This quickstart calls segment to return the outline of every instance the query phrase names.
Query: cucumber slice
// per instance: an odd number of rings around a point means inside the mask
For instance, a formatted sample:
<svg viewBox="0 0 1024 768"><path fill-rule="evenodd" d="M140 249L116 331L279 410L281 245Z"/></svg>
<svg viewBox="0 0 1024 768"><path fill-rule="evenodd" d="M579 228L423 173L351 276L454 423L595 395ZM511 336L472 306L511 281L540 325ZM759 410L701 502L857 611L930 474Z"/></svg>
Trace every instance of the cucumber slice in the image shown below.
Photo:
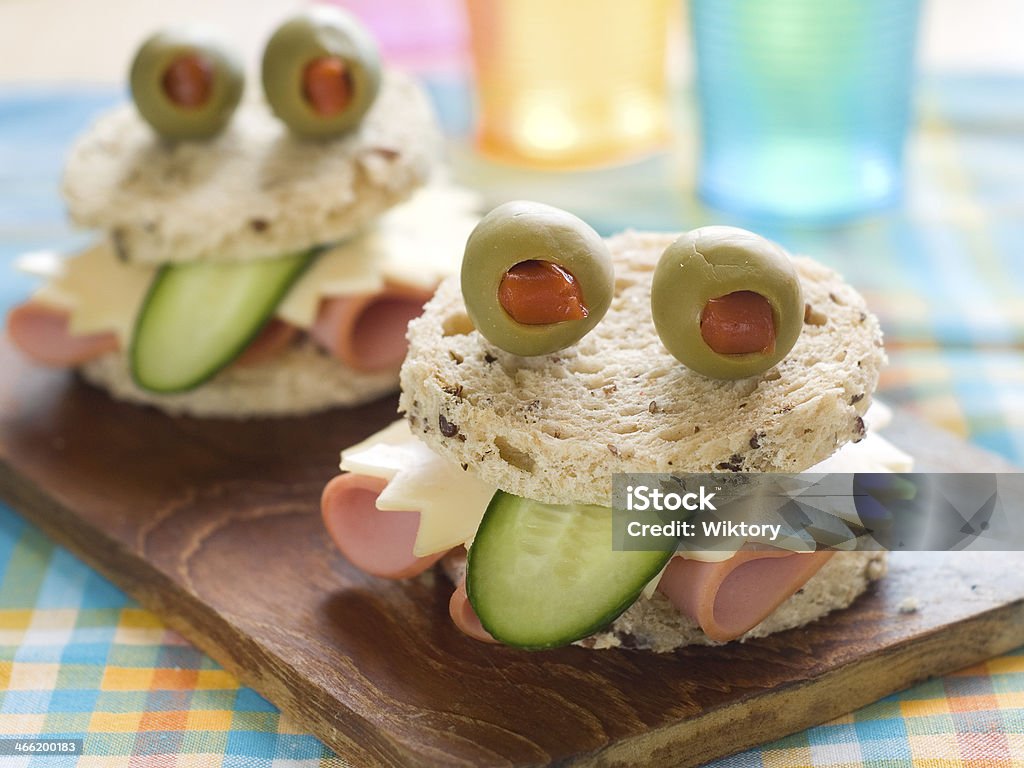
<svg viewBox="0 0 1024 768"><path fill-rule="evenodd" d="M130 352L131 375L140 388L159 393L172 393L193 389L208 380L233 361L260 332L287 291L316 255L316 250L281 257L240 263L197 262L165 266L159 271L150 288L136 322Z"/></svg>
<svg viewBox="0 0 1024 768"><path fill-rule="evenodd" d="M615 619L636 600L647 583L665 567L673 552L614 551L612 547L612 509L593 505L548 505L499 491L491 499L468 555L466 588L468 597L484 628L502 643L528 649L545 649L566 645L596 632Z"/></svg>

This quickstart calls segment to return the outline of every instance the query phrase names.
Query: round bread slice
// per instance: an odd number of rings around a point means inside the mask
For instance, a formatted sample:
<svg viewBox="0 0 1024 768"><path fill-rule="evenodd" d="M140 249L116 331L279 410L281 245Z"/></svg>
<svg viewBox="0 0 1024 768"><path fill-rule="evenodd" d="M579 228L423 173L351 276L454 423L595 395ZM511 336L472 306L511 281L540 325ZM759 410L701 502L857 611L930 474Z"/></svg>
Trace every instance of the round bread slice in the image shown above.
<svg viewBox="0 0 1024 768"><path fill-rule="evenodd" d="M833 271L807 258L795 258L806 301L803 332L785 360L758 376L736 381L712 380L687 369L667 352L654 329L650 307L650 285L655 264L676 235L628 232L608 240L616 271L615 297L601 324L575 345L552 355L524 359L495 348L474 329L466 314L457 278L445 281L420 317L409 325L410 348L401 372L401 408L407 413L414 432L441 455L468 468L485 481L513 494L548 503L610 504L613 472L802 471L827 458L842 444L865 436L864 416L885 358L880 327L861 296Z"/></svg>
<svg viewBox="0 0 1024 768"><path fill-rule="evenodd" d="M128 103L102 116L73 146L65 171L63 189L71 218L80 226L107 230L123 259L148 263L267 258L347 238L425 183L440 149L440 135L426 96L411 78L388 72L377 99L357 130L330 141L295 139L262 101L243 102L224 132L212 140L171 143L159 138Z"/></svg>
<svg viewBox="0 0 1024 768"><path fill-rule="evenodd" d="M887 569L887 553L883 551L838 552L800 589L764 620L739 638L739 642L762 637L801 626L818 619L833 611L846 608L875 581L883 577ZM666 652L688 645L720 645L724 643L710 639L695 621L678 611L669 600L658 592L649 599L641 598L606 629L581 641L580 645L600 649L624 647Z"/></svg>
<svg viewBox="0 0 1024 768"><path fill-rule="evenodd" d="M887 553L883 551L857 551L853 552L838 552L799 590L784 602L764 620L736 640L742 642L798 627L821 618L831 612L849 607L871 584L884 576L887 570ZM642 596L608 627L575 643L580 646L601 650L624 647L664 653L689 645L720 645L724 643L710 639L694 620L678 611L661 593L656 592L649 599ZM452 584L459 584L465 575L466 561L464 552L456 551L442 561L441 568Z"/></svg>
<svg viewBox="0 0 1024 768"><path fill-rule="evenodd" d="M229 367L195 390L183 393L162 395L140 389L132 380L126 355L119 353L110 354L84 364L80 370L85 379L108 392L117 399L154 406L170 414L185 414L202 417L248 418L252 417L298 415L340 406L351 406L371 401L396 389L395 372L363 373L349 369L311 343L307 342L289 348L274 359L257 365Z"/></svg>

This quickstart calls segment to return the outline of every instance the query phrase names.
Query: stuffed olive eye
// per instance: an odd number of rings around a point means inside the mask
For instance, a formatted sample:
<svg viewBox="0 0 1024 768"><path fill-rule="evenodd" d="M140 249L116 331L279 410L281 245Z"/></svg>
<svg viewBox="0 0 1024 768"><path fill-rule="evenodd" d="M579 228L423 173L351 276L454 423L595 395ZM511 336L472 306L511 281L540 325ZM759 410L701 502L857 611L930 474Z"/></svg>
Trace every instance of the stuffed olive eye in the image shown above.
<svg viewBox="0 0 1024 768"><path fill-rule="evenodd" d="M221 131L230 120L240 100L244 84L243 66L235 53L208 30L200 27L178 27L162 31L147 39L137 52L131 67L129 81L132 97L140 114L160 136L170 139L200 139L212 137Z"/></svg>
<svg viewBox="0 0 1024 768"><path fill-rule="evenodd" d="M663 252L653 276L651 301L654 324L663 344L674 357L697 373L716 379L741 379L762 373L783 359L793 347L802 329L804 305L800 280L788 255L780 246L753 233L733 227L711 226L685 233Z"/></svg>
<svg viewBox="0 0 1024 768"><path fill-rule="evenodd" d="M539 203L519 201L502 204L485 215L468 238L461 271L461 286L467 313L480 333L497 347L518 355L531 356L549 354L574 344L596 326L610 306L615 284L610 252L601 237L583 221L568 212Z"/></svg>
<svg viewBox="0 0 1024 768"><path fill-rule="evenodd" d="M365 28L351 15L340 9L322 5L312 7L288 19L274 33L266 45L262 62L262 77L265 94L273 112L297 135L310 138L337 136L357 125L374 101L379 90L381 75L379 55L375 41Z"/></svg>

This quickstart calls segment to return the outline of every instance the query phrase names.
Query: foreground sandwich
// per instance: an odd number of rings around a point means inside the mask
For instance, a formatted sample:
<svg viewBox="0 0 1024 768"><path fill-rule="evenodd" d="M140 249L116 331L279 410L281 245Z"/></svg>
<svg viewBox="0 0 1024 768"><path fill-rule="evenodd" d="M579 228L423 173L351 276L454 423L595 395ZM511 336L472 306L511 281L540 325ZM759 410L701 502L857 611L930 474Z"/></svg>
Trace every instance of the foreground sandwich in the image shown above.
<svg viewBox="0 0 1024 768"><path fill-rule="evenodd" d="M610 541L613 472L906 471L909 458L867 429L884 414L866 415L884 358L879 327L860 296L835 273L808 259L791 259L778 246L743 230L714 226L680 235L626 233L604 241L574 216L538 204L512 203L490 212L468 240L460 281L448 279L409 330L410 349L402 371L401 407L408 417L342 454L342 471L323 492L323 514L328 530L346 557L371 574L394 578L412 577L442 559L456 586L449 609L454 622L471 637L539 649L577 642L596 647L626 645L664 651L681 645L759 636L802 624L850 604L884 569L884 552L796 552L749 543L734 554L615 552Z"/></svg>
<svg viewBox="0 0 1024 768"><path fill-rule="evenodd" d="M44 365L74 368L118 398L153 404L169 412L237 416L297 413L366 401L394 389L405 350L405 329L444 275L452 273L451 238L462 238L475 222L465 193L427 182L439 154L438 130L425 95L410 78L381 70L373 41L352 17L334 8L314 7L284 22L268 42L263 59L264 99L241 100L242 68L228 48L206 29L177 29L154 36L138 52L131 73L133 102L103 115L74 145L65 170L64 193L74 223L103 232L97 244L67 259L35 258L23 265L47 281L33 298L12 310L7 322L8 335L28 357Z"/></svg>

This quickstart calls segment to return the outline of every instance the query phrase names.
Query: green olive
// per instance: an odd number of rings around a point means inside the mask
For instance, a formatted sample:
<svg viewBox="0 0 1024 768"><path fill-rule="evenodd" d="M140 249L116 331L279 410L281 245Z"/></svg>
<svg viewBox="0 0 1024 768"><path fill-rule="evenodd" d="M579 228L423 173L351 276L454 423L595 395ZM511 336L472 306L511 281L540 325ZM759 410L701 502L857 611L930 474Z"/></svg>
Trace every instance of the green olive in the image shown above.
<svg viewBox="0 0 1024 768"><path fill-rule="evenodd" d="M788 255L779 245L746 230L723 226L709 226L685 233L670 245L661 256L653 277L651 300L654 325L664 345L673 356L692 370L714 379L742 379L762 373L781 361L793 347L802 329L804 305L800 280ZM749 315L723 319L717 307L736 304ZM758 303L764 307L766 316L760 327L757 322ZM753 339L753 349L745 345L745 335ZM771 342L761 349L766 332ZM718 327L709 329L713 316Z"/></svg>
<svg viewBox="0 0 1024 768"><path fill-rule="evenodd" d="M295 15L278 27L265 47L262 63L263 88L271 109L296 135L308 138L337 136L355 127L372 105L380 89L381 67L377 45L371 35L353 16L339 8L317 5Z"/></svg>
<svg viewBox="0 0 1024 768"><path fill-rule="evenodd" d="M139 113L159 135L169 139L204 139L218 134L229 122L240 100L244 84L243 67L237 55L210 30L198 25L166 29L148 38L137 52L131 66L129 82L132 96Z"/></svg>
<svg viewBox="0 0 1024 768"><path fill-rule="evenodd" d="M461 286L467 313L479 332L495 346L517 355L530 356L549 354L574 344L591 330L608 311L614 292L614 274L610 252L602 238L586 223L566 211L535 202L517 201L497 206L481 220L468 238L461 270Z"/></svg>

